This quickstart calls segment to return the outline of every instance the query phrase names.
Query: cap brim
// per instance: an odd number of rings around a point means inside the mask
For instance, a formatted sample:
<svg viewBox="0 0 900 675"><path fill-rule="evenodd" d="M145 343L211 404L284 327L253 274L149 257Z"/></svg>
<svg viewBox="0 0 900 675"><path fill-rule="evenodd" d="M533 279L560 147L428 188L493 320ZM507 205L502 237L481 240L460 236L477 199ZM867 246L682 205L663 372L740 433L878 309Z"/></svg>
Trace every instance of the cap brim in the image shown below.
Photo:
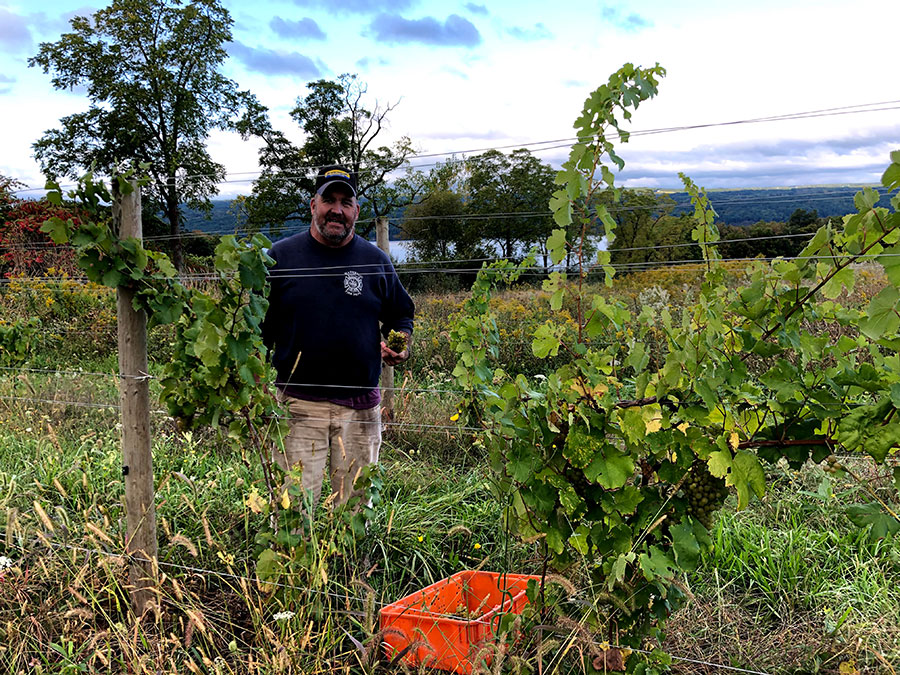
<svg viewBox="0 0 900 675"><path fill-rule="evenodd" d="M322 195L332 186L338 185L343 187L350 191L355 198L357 195L356 191L350 183L344 180L334 180L325 183L320 186L317 190L317 194Z"/></svg>

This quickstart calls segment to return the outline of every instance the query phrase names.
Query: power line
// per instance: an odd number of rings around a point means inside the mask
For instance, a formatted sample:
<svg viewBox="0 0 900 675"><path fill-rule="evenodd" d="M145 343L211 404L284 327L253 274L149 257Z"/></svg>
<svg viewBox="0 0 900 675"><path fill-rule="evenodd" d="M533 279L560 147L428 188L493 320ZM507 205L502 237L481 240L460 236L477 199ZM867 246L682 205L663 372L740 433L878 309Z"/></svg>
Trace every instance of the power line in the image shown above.
<svg viewBox="0 0 900 675"><path fill-rule="evenodd" d="M622 133L616 132L610 135L620 138L624 135L631 137L719 127L804 119L896 110L900 108L900 99L876 103L859 104L830 108L721 122L705 123L648 129ZM488 147L432 153L413 154L408 157L413 159L459 155L494 150L535 147L537 152L568 147L572 142L592 141L594 136L573 137ZM308 173L293 175L279 175L266 180L296 180L306 178L323 167L320 165L299 166L298 169L306 169ZM215 174L194 174L175 178L181 182L202 179L217 178ZM44 190L47 188L27 187L9 192L15 194ZM230 172L225 175L249 175L255 173L263 173L263 170L252 171ZM232 183L252 182L252 179L218 181L216 185ZM425 168L434 164L411 165L411 168ZM63 188L75 187L74 183L59 186ZM367 168L365 172L376 171Z"/></svg>
<svg viewBox="0 0 900 675"><path fill-rule="evenodd" d="M710 205L717 208L733 205L791 203L803 204L820 201L832 201L843 198L852 201L853 195L842 191L834 191L806 196L802 195L723 200L711 200ZM501 220L515 218L541 218L553 216L553 211L500 212L480 214L452 214L437 216L409 216L403 218L403 222L422 220ZM183 231L174 235L153 235L142 238L146 242L155 241L159 242L231 234L238 236L254 234L260 230L245 228L230 227L223 229ZM625 206L608 205L607 209L611 214L644 211L656 211L670 208L674 214L683 209L689 208L687 203L668 206L657 204ZM70 244L58 245L50 241L37 241L18 244L5 244L3 248L10 250L51 250L61 248L71 248ZM802 189L807 186L784 187L777 190ZM356 224L365 224L373 221L369 219L358 220ZM881 197L888 196L889 192L876 190ZM300 221L306 227L306 221Z"/></svg>

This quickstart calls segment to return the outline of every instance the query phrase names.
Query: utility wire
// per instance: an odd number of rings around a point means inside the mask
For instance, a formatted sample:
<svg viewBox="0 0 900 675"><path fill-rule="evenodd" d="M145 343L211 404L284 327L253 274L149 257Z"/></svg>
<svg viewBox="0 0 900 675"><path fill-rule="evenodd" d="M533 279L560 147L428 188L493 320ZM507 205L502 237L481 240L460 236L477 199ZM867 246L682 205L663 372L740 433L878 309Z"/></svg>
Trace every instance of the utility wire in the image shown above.
<svg viewBox="0 0 900 675"><path fill-rule="evenodd" d="M639 251L649 251L698 246L715 246L749 242L814 237L814 233L768 235L735 239L721 239L704 243L690 242L610 249L604 249L611 253ZM296 276L341 276L339 273L327 274L332 271L378 268L373 272L360 272L361 276L383 274L384 263L362 263L360 264L288 268L278 268L273 271L272 277L292 278ZM507 259L502 257L483 258L445 259L399 263L393 267L399 273L421 273L425 272L440 273L451 271L473 272L482 271L489 273L495 271L472 268L450 269L444 267L417 267L423 265L497 262ZM45 276L41 277L13 277L0 279L0 284L64 282L86 283L86 277L56 276ZM206 280L222 278L221 274L214 272L187 272L178 277L182 280ZM817 255L804 257L781 257L785 260L797 260L809 258L840 258L846 256L828 256ZM776 256L771 258L722 258L723 261L758 260L775 260ZM696 262L698 259L678 259L664 262L671 264ZM883 256L890 257L897 255L892 253L864 254L873 257ZM543 265L524 269L528 271L545 271ZM287 272L303 272L304 274L291 275ZM629 265L636 263L621 263L612 266ZM661 261L648 261L650 265ZM308 274L312 272L321 272L324 274Z"/></svg>
<svg viewBox="0 0 900 675"><path fill-rule="evenodd" d="M826 255L818 254L805 256L748 257L722 258L716 261L720 263L761 262L819 260L842 260L850 257L870 259L900 257L900 253L889 253L884 252L853 255ZM636 268L698 264L707 262L702 257L688 259L654 260L609 264L612 268L622 271L632 271ZM464 267L455 268L437 267L435 268L397 268L398 274L429 274L470 273L503 274L504 270ZM43 284L55 282L65 282L87 286L90 282L84 277L33 277L31 278L8 278L0 279L0 285L23 284ZM344 272L313 272L314 270L331 268L292 268L277 271L271 278L315 278L344 277ZM732 243L729 239L711 242L657 245L645 247L638 247L622 250L661 250L694 246L715 246ZM199 272L179 275L178 279L186 282L212 281L224 278L235 278L236 274L221 275L213 272ZM521 276L547 276L548 270L542 266L519 268ZM576 274L577 270L554 267L548 271ZM361 276L381 276L383 271L357 272ZM31 289L23 288L19 290L38 292L45 289ZM598 267L597 263L592 263L591 268ZM617 249L613 249L610 253L615 253ZM781 234L773 237L780 238ZM294 271L298 273L284 273Z"/></svg>
<svg viewBox="0 0 900 675"><path fill-rule="evenodd" d="M0 371L7 371L38 374L61 375L66 375L82 377L100 377L122 379L132 379L140 381L158 379L157 377L149 375L127 375L119 373L97 372L93 372L77 370L61 370L34 368L24 368L5 366L0 366Z"/></svg>
<svg viewBox="0 0 900 675"><path fill-rule="evenodd" d="M0 395L0 400L4 400L21 403L27 403L61 405L68 407L82 407L96 409L105 409L110 412L120 410L121 406L116 403L96 403L80 401L74 401ZM361 421L356 419L352 424L369 425L377 424L383 427L395 427L399 429L410 429L448 431L483 431L483 427L472 427L453 425L444 425L410 422ZM300 418L278 415L273 418L288 421L295 420L302 420L322 422L331 422L331 418L304 417ZM170 416L169 411L159 410L150 410L152 415Z"/></svg>
<svg viewBox="0 0 900 675"><path fill-rule="evenodd" d="M788 203L804 204L817 201L832 201L843 198L852 201L853 196L842 190L806 196L802 195L778 197L759 197L743 199L721 200L711 200L712 208L734 205ZM523 218L545 218L553 215L553 211L525 211L521 212L502 212L479 214L453 214L438 216L405 216L402 221L454 220L458 221L475 220L484 220L488 221ZM183 231L174 235L153 235L142 238L144 242L198 238L232 234L237 236L254 234L260 230L245 228L229 227L224 229L199 230ZM671 209L673 217L684 214L675 212L689 208L688 202L669 206L657 204L626 206L611 205L606 208L611 214L644 211L655 211ZM61 248L71 248L70 244L57 245L50 241L37 241L33 242L5 244L3 248L11 250L39 250ZM751 189L791 190L804 189L801 185L783 188L746 188ZM373 223L373 219L357 220L357 224ZM889 192L876 190L881 197L888 196ZM306 221L299 221L305 227L309 225Z"/></svg>
<svg viewBox="0 0 900 675"><path fill-rule="evenodd" d="M900 109L900 100L895 100L877 103L852 105L816 110L721 122L694 124L633 131L622 134L614 131L611 135L620 138L624 135L630 137L668 133L709 128L815 118L895 110ZM536 151L543 151L567 147L574 142L582 142L594 140L594 136L581 137L577 136L566 138L463 150L459 150L436 153L410 154L411 159L446 156L505 149L535 147ZM217 178L217 174L194 174L175 178L179 183L194 180ZM9 192L13 194L43 190L47 188L27 187ZM279 179L295 180L310 177L307 173L291 176L276 176ZM298 167L314 173L323 167L317 164ZM226 180L216 184L247 182L252 179ZM228 175L248 175L254 173L252 170L225 174ZM424 168L433 164L423 164L411 168ZM74 183L59 186L63 188L74 187ZM377 169L365 169L364 172L373 172Z"/></svg>

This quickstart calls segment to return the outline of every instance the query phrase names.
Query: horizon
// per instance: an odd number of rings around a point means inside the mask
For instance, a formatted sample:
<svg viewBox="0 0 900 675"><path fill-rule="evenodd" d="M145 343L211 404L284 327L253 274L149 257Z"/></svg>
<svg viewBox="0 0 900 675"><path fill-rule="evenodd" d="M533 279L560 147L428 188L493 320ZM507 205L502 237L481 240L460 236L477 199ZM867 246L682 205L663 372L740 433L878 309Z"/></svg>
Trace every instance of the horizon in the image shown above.
<svg viewBox="0 0 900 675"><path fill-rule="evenodd" d="M839 0L759 0L751 9L736 1L693 0L675 7L658 0L630 3L578 0L548 9L543 2L438 3L433 0L340 0L323 7L306 0L263 0L250 12L236 0L225 0L235 24L222 73L255 94L269 110L273 125L297 144L302 134L287 114L312 80L356 72L368 86L370 101L397 105L378 144L409 135L421 160L465 154L490 147L529 147L544 161L557 168L567 155L573 122L587 96L624 62L647 65L658 62L669 71L656 98L641 106L628 126L632 141L617 147L627 166L616 176L620 187L676 190L680 171L709 190L875 184L888 162L889 152L900 148L900 83L883 77L878 65L891 62L892 27L900 21L900 4L861 0L851 10ZM38 11L20 0L0 0L0 101L1 173L37 189L45 183L30 147L46 129L56 128L60 117L87 109L84 87L54 91L49 76L25 63L43 41L56 42L73 16L90 14L108 3L98 0L47 0ZM234 133L214 132L207 143L214 160L226 166L229 182L219 185L222 199L245 193L258 169L259 141L243 141Z"/></svg>

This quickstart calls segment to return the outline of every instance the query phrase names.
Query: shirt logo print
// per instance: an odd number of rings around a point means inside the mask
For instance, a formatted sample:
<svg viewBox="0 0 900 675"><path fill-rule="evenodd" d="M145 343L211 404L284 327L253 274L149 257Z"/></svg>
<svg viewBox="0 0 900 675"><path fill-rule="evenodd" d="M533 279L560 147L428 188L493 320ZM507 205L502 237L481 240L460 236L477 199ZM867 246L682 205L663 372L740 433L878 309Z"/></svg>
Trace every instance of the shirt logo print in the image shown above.
<svg viewBox="0 0 900 675"><path fill-rule="evenodd" d="M344 276L344 287L346 294L353 296L358 296L362 294L363 280L362 275L355 271L347 271Z"/></svg>

